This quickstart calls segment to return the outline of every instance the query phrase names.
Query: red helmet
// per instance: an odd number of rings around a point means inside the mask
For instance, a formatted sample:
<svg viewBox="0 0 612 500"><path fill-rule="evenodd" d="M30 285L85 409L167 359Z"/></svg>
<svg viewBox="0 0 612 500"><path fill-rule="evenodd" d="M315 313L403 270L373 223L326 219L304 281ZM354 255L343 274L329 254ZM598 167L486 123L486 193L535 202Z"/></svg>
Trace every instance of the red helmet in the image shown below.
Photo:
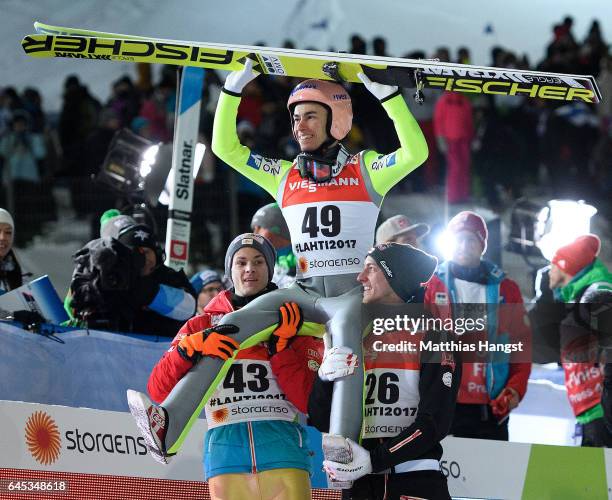
<svg viewBox="0 0 612 500"><path fill-rule="evenodd" d="M293 107L298 104L304 102L313 102L321 104L327 108L331 115L331 125L328 120L328 132L335 140L342 140L349 132L352 126L352 119L353 117L351 99L346 90L340 84L321 80L311 79L302 82L294 88L288 100L287 107L291 115L292 124L293 126Z"/></svg>

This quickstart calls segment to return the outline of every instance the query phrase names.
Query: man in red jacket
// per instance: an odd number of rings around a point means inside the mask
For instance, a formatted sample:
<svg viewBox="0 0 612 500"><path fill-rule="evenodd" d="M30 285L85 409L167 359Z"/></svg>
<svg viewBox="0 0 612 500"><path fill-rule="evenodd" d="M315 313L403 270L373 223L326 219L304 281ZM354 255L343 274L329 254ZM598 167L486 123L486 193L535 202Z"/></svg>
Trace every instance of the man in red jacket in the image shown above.
<svg viewBox="0 0 612 500"><path fill-rule="evenodd" d="M468 318L484 320L485 329L481 332L483 339L492 342L518 345L520 341L527 350L531 340L531 330L518 285L512 280L506 277L504 272L492 263L481 258L486 249L488 232L485 221L477 213L466 211L458 213L448 224L447 230L456 240L452 259L439 265L427 287L425 302L433 305L442 317L454 317L456 327L458 318ZM518 406L526 391L531 365L528 359L529 353L524 351L509 354L485 352L482 362L464 363L461 382L451 434L458 437L508 440L508 417L511 410Z"/></svg>
<svg viewBox="0 0 612 500"><path fill-rule="evenodd" d="M295 336L302 325L301 311L296 303L286 303L280 309L280 322L269 341L239 351L226 376L205 407L208 429L204 445L204 469L212 497L217 500L250 497L269 498L270 491L290 500L310 499L310 452L305 431L297 421L298 412L306 412L309 393L322 357L323 341L311 336ZM258 297L277 288L271 280L275 259L274 247L264 236L248 233L237 237L229 246L226 257L226 274L231 275L234 287L215 296L205 308L204 313L189 320L174 338L169 349L154 368L148 381L148 392L155 401L162 401L201 356L216 356L226 361L239 345L229 336L237 330L233 325L216 325L225 314L239 309ZM290 367L303 366L302 377L294 381Z"/></svg>

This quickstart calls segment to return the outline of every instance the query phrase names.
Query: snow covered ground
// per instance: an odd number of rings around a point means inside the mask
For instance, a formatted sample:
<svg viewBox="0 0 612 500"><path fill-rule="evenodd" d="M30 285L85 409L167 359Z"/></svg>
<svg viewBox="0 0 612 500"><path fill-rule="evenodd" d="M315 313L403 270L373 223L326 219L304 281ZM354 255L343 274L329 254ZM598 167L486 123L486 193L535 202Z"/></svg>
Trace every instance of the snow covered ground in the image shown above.
<svg viewBox="0 0 612 500"><path fill-rule="evenodd" d="M294 39L301 48L310 46L322 49L346 50L350 34L358 33L368 40L383 35L388 41L389 55L400 56L411 50L422 49L430 53L438 46L448 46L454 55L459 46L470 48L474 64L490 64L489 51L492 46L501 45L528 55L533 64L541 59L551 38L551 27L567 15L574 16L574 35L580 41L584 38L592 20L598 18L605 37L612 38L612 3L602 0L538 0L515 0L509 3L481 0L458 2L451 0L432 0L425 2L390 0L369 1L363 0L254 0L247 2L243 0L176 0L171 2L158 0L31 0L0 0L0 85L35 86L41 88L47 110L56 110L60 108L62 83L67 75L76 73L98 98L105 100L109 93L110 83L124 73L133 74L134 68L128 63L73 60L37 60L26 57L19 44L22 37L33 32L32 23L37 20L57 25L87 28L118 33L146 35L176 39L248 44L260 41L270 46L279 46L287 38Z"/></svg>

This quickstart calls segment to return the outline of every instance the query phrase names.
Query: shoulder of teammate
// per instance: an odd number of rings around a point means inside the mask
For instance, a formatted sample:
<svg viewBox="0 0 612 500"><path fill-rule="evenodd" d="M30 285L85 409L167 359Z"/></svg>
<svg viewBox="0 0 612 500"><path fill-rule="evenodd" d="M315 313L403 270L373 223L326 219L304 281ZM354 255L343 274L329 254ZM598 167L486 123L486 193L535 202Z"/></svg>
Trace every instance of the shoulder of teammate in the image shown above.
<svg viewBox="0 0 612 500"><path fill-rule="evenodd" d="M292 167L292 162L285 160L272 158L258 154L240 143L236 128L236 122L240 97L223 91L219 97L214 120L211 148L216 156L233 168L263 188L275 198L276 191L284 175Z"/></svg>
<svg viewBox="0 0 612 500"><path fill-rule="evenodd" d="M393 152L386 154L381 154L372 150L364 151L363 156L365 167L371 178L374 189L381 195L385 195L394 185L424 162L429 154L426 140L417 122L410 111L402 95L398 94L381 103L388 115L392 119L400 144L400 148Z"/></svg>

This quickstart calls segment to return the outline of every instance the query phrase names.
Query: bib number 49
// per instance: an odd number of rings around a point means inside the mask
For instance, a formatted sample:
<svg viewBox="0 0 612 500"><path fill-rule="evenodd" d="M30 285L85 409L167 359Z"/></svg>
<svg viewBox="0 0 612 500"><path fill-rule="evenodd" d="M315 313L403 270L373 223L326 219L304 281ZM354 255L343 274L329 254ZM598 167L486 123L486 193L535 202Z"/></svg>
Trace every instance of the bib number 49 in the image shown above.
<svg viewBox="0 0 612 500"><path fill-rule="evenodd" d="M319 214L318 207L308 207L305 212L304 218L302 224L302 233L307 233L312 238L318 237L320 232L321 236L330 237L338 236L341 230L341 219L340 208L334 205L328 205L321 207Z"/></svg>

